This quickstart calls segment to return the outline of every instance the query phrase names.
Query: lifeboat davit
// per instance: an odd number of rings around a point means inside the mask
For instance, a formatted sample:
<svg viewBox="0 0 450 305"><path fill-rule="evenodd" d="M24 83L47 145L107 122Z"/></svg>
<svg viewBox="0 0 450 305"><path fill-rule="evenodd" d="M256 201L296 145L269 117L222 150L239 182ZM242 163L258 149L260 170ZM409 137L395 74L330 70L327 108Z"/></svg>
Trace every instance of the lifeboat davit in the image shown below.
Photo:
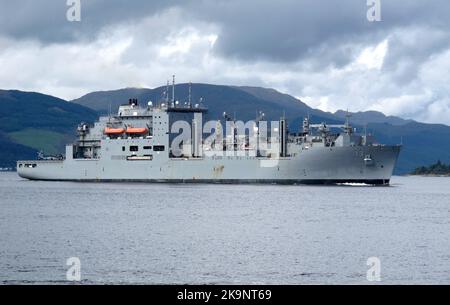
<svg viewBox="0 0 450 305"><path fill-rule="evenodd" d="M139 128L129 127L126 129L126 133L129 134L144 134L148 132L148 129L146 128Z"/></svg>
<svg viewBox="0 0 450 305"><path fill-rule="evenodd" d="M105 134L114 135L122 134L126 131L125 130L124 128L112 128L106 127L104 131Z"/></svg>

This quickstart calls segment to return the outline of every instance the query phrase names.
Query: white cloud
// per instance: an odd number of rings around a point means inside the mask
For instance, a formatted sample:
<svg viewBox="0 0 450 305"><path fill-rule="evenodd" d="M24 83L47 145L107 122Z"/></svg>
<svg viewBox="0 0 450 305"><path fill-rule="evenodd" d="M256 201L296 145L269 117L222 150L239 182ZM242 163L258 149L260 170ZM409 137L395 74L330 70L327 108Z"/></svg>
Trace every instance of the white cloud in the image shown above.
<svg viewBox="0 0 450 305"><path fill-rule="evenodd" d="M392 37L400 36L402 29L392 34L376 46L366 47L353 62L346 66L341 68L332 67L306 75L299 74L299 78L305 86L299 86L300 94L296 92L306 103L325 111L334 111L347 108L351 111L377 110L389 115L394 115L426 122L450 124L450 101L448 93L450 89L450 84L447 80L450 69L450 49L445 49L441 52L429 57L423 56L425 60L418 60L415 56L398 58L400 62L391 63L386 66L386 58L390 55L391 45L398 49L398 40ZM405 74L405 71L411 71L410 80L405 82L399 80L399 75ZM429 34L435 38L426 37L427 44L433 44L435 40L443 37L434 33ZM417 35L415 39L416 45L424 33L423 31L412 31ZM413 39L410 34L405 40L411 42ZM407 68L413 66L414 70Z"/></svg>
<svg viewBox="0 0 450 305"><path fill-rule="evenodd" d="M427 92L423 94L413 95L408 95L408 94L397 96L384 98L378 101L373 104L372 109L386 113L392 115L398 115L409 116L414 115L426 109L428 103L432 97L431 92Z"/></svg>
<svg viewBox="0 0 450 305"><path fill-rule="evenodd" d="M447 80L450 69L450 48L442 46L442 51L427 57L427 50L423 45L434 47L445 37L443 33L431 31L429 37L421 39L426 31L414 29L409 32L404 28L395 30L371 45L366 44L346 42L344 50L353 56L353 61L341 67L326 63L326 58L316 57L313 63L306 58L291 62L279 62L261 59L252 61L219 55L216 48L224 29L211 22L187 20L180 9L171 8L149 17L104 27L94 39L46 44L38 41L0 37L0 87L43 92L68 99L76 98L91 91L114 89L126 87L155 87L165 84L165 80L175 73L179 82L197 82L271 87L298 97L313 107L328 111L334 111L347 108L351 111L378 110L390 115L396 115L431 122L450 123L450 102L448 95L450 84ZM409 73L412 66L414 71L406 82L401 76ZM326 46L320 46L320 54L325 54ZM405 48L412 48L406 55L401 52ZM425 42L414 49L414 42ZM320 60L324 61L322 65L315 64Z"/></svg>
<svg viewBox="0 0 450 305"><path fill-rule="evenodd" d="M380 70L382 68L385 56L386 56L388 48L388 39L386 39L374 47L368 47L364 49L358 57L355 62L356 65L359 65L367 69L376 69Z"/></svg>

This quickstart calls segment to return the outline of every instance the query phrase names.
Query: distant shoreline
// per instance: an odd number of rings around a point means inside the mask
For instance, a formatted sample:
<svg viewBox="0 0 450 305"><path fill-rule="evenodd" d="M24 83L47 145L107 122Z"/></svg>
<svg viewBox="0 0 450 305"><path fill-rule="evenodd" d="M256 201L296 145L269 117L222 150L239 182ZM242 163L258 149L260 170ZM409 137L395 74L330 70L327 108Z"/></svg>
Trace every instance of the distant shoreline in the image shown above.
<svg viewBox="0 0 450 305"><path fill-rule="evenodd" d="M410 175L418 176L441 177L449 177L450 175L450 165L448 165L438 160L436 163L429 166L428 167L424 166L416 168L414 171L409 174Z"/></svg>

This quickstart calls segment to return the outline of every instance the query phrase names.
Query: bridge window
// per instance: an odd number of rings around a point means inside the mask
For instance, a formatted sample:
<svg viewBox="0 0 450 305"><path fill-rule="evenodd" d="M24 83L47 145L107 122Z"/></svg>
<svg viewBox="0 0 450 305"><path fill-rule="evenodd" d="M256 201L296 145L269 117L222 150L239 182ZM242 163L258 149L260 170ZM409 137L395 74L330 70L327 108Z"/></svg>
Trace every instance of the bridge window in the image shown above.
<svg viewBox="0 0 450 305"><path fill-rule="evenodd" d="M153 149L155 151L164 151L165 149L166 148L162 145L156 145L158 146L154 146Z"/></svg>
<svg viewBox="0 0 450 305"><path fill-rule="evenodd" d="M133 152L137 152L138 150L138 146L130 146L130 151Z"/></svg>
<svg viewBox="0 0 450 305"><path fill-rule="evenodd" d="M151 150L152 148L152 146L144 146L143 149L146 150Z"/></svg>

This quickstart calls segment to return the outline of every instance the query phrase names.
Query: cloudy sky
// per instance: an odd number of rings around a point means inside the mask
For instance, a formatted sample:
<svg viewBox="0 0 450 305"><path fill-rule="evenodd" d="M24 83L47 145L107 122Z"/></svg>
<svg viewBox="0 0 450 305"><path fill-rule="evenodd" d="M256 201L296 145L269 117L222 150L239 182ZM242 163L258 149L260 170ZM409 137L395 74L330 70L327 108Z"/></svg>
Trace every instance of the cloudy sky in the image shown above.
<svg viewBox="0 0 450 305"><path fill-rule="evenodd" d="M300 98L311 106L327 111L347 108L351 111L378 110L388 114L429 122L450 124L450 0L381 0L381 22L368 22L366 0L185 0L181 1L161 0L81 0L81 22L68 22L66 15L68 9L67 0L0 0L0 88L38 91L67 99L73 99L91 91L135 87L158 87L175 73L179 82L196 82L270 87Z"/></svg>

